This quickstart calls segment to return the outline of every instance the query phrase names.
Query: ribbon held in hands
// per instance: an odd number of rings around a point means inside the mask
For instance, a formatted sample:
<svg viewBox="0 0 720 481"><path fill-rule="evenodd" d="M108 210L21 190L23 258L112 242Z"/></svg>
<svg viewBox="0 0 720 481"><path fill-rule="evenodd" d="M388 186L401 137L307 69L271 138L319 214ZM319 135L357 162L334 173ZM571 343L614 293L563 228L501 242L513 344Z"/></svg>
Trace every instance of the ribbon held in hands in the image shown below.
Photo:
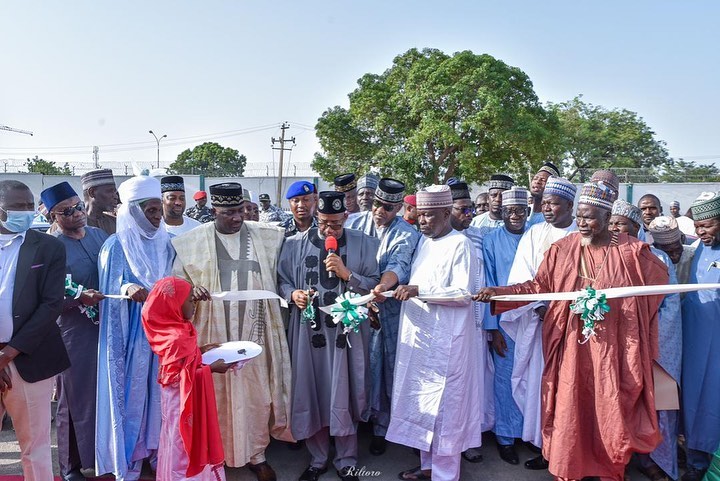
<svg viewBox="0 0 720 481"><path fill-rule="evenodd" d="M583 328L582 333L585 339L579 343L585 344L591 337L596 335L595 328L596 323L604 320L604 314L610 311L605 295L588 286L578 298L569 306L571 312L578 314L583 322Z"/></svg>
<svg viewBox="0 0 720 481"><path fill-rule="evenodd" d="M65 280L65 295L70 296L77 300L79 299L85 289L84 286L78 284L72 281L72 277L71 274L67 274ZM98 324L99 321L96 319L98 314L98 309L93 306L87 306L81 303L78 306L79 310L89 318L94 324Z"/></svg>
<svg viewBox="0 0 720 481"><path fill-rule="evenodd" d="M363 305L358 305L350 301L362 297L355 293L346 292L334 299L336 303L331 309L331 314L335 324L342 323L344 327L343 333L347 335L350 331L359 332L359 325L364 321L368 319L368 309ZM351 346L348 338L348 346Z"/></svg>

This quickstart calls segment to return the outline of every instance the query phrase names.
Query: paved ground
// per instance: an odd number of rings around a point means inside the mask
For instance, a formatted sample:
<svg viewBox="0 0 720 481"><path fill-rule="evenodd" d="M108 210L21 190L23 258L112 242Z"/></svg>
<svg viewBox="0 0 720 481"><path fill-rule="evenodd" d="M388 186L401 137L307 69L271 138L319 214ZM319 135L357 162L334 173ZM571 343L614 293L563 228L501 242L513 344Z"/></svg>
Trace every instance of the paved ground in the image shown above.
<svg viewBox="0 0 720 481"><path fill-rule="evenodd" d="M553 479L547 471L536 472L523 469L522 462L536 455L523 446L518 446L521 464L517 466L510 465L499 459L492 435L486 436L482 450L485 459L482 463L474 464L462 461L461 481L548 481ZM365 429L361 429L359 467L364 467L365 471L377 474L360 477L364 481L378 480L383 481L396 480L400 471L419 465L419 458L407 447L389 444L387 452L382 456L371 456L368 451L369 435ZM268 449L267 454L268 461L276 471L279 481L295 481L310 462L306 449L296 451L291 450L283 443L273 442ZM0 434L0 477L4 475L22 475L19 450L13 430L5 429ZM255 481L255 476L244 468L228 468L226 472L228 481ZM57 447L53 428L53 460L57 474ZM640 481L646 479L634 469L628 478L633 481ZM334 472L330 471L321 477L321 481L329 481L338 479ZM147 470L143 478L153 479L151 472Z"/></svg>

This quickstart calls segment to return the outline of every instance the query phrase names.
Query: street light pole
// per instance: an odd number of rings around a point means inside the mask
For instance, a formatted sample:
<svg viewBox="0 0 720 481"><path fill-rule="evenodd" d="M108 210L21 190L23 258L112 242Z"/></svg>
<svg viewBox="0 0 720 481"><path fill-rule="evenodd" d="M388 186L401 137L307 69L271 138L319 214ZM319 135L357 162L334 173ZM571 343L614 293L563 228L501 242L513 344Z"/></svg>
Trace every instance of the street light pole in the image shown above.
<svg viewBox="0 0 720 481"><path fill-rule="evenodd" d="M149 133L152 134L156 141L157 145L157 166L158 170L160 168L159 151L160 144L160 140L167 137L166 133L159 138L157 136L153 131L154 130L149 130Z"/></svg>

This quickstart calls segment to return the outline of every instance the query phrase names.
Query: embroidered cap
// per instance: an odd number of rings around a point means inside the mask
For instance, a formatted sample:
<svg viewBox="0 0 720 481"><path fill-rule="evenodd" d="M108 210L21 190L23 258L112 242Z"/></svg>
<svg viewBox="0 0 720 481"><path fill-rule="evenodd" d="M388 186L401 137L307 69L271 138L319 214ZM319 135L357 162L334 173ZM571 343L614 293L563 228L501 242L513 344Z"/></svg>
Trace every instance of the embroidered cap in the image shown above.
<svg viewBox="0 0 720 481"><path fill-rule="evenodd" d="M615 173L610 170L603 169L605 170L599 170L594 172L590 179L590 183L599 183L601 182L612 189L615 194L613 201L617 200L619 193L619 188L620 182L618 177Z"/></svg>
<svg viewBox="0 0 720 481"><path fill-rule="evenodd" d="M49 213L58 203L76 196L78 195L68 182L62 182L43 190L40 195L42 203Z"/></svg>
<svg viewBox="0 0 720 481"><path fill-rule="evenodd" d="M651 233L655 244L660 245L673 245L682 241L682 233L675 218L671 216L658 216L649 224L648 229Z"/></svg>
<svg viewBox="0 0 720 481"><path fill-rule="evenodd" d="M405 184L397 180L389 178L384 178L379 181L378 186L375 191L375 198L381 201L389 203L399 203L403 202L403 193L404 195Z"/></svg>
<svg viewBox="0 0 720 481"><path fill-rule="evenodd" d="M373 174L368 174L361 176L357 182L357 187L358 191L362 189L368 189L373 190L377 189L379 182L379 177Z"/></svg>
<svg viewBox="0 0 720 481"><path fill-rule="evenodd" d="M488 183L488 189L502 189L506 190L511 188L514 184L514 180L510 177L506 175L496 174L491 176L490 180Z"/></svg>
<svg viewBox="0 0 720 481"><path fill-rule="evenodd" d="M286 195L286 199L290 199L294 197L310 194L315 192L315 185L307 181L296 181L288 187Z"/></svg>
<svg viewBox="0 0 720 481"><path fill-rule="evenodd" d="M211 185L209 188L212 207L237 207L243 204L244 200L243 195L243 189L241 184L234 182Z"/></svg>
<svg viewBox="0 0 720 481"><path fill-rule="evenodd" d="M464 182L457 181L453 184L449 184L451 191L453 200L470 199L470 195L468 185Z"/></svg>
<svg viewBox="0 0 720 481"><path fill-rule="evenodd" d="M584 184L582 187L579 199L577 204L584 204L602 208L608 210L612 210L613 203L617 195L618 194L603 182L590 182Z"/></svg>
<svg viewBox="0 0 720 481"><path fill-rule="evenodd" d="M573 183L566 179L558 176L550 176L547 180L543 194L545 196L553 195L558 196L567 200L574 201L577 190L577 187Z"/></svg>
<svg viewBox="0 0 720 481"><path fill-rule="evenodd" d="M537 171L540 172L546 172L550 174L551 176L555 176L560 177L561 175L560 171L556 165L550 162L545 162L542 167Z"/></svg>
<svg viewBox="0 0 720 481"><path fill-rule="evenodd" d="M416 197L417 209L426 209L451 208L453 204L453 200L450 187L446 185L431 185L417 192Z"/></svg>
<svg viewBox="0 0 720 481"><path fill-rule="evenodd" d="M621 199L617 199L613 204L612 208L611 215L617 215L625 217L629 219L633 222L639 226L643 224L642 219L642 211L637 207L632 204Z"/></svg>
<svg viewBox="0 0 720 481"><path fill-rule="evenodd" d="M325 214L337 214L346 212L345 200L345 196L343 192L331 191L323 191L319 193L318 206L318 212Z"/></svg>
<svg viewBox="0 0 720 481"><path fill-rule="evenodd" d="M351 191L356 188L356 179L355 174L351 173L347 173L338 176L334 178L335 191L340 192L346 192Z"/></svg>
<svg viewBox="0 0 720 481"><path fill-rule="evenodd" d="M514 186L510 189L506 190L502 192L502 206L521 205L528 207L529 191L526 189L518 186Z"/></svg>
<svg viewBox="0 0 720 481"><path fill-rule="evenodd" d="M167 176L161 178L161 192L163 193L173 191L184 191L184 181L183 177L179 176Z"/></svg>
<svg viewBox="0 0 720 481"><path fill-rule="evenodd" d="M693 216L693 220L705 220L720 217L720 194L713 192L703 192L693 203L691 206L691 211Z"/></svg>
<svg viewBox="0 0 720 481"><path fill-rule="evenodd" d="M95 187L103 185L111 185L115 186L115 181L112 169L97 169L88 172L82 175L81 178L82 189L87 190L92 187Z"/></svg>

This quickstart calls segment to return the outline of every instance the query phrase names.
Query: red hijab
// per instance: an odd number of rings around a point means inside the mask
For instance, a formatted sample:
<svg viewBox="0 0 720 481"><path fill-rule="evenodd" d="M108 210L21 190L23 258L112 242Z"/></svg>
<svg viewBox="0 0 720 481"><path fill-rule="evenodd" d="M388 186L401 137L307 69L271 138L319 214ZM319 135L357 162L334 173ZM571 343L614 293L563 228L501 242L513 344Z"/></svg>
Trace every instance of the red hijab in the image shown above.
<svg viewBox="0 0 720 481"><path fill-rule="evenodd" d="M198 347L196 330L189 320L183 317L182 306L190 294L193 287L186 281L175 277L167 277L156 282L145 303L142 312L142 323L151 348L159 357L160 367L158 381L163 387L179 381L181 398L180 423L180 432L189 461L186 473L188 477L197 475L208 465L217 465L224 461L212 375L209 366L202 365L202 357Z"/></svg>

